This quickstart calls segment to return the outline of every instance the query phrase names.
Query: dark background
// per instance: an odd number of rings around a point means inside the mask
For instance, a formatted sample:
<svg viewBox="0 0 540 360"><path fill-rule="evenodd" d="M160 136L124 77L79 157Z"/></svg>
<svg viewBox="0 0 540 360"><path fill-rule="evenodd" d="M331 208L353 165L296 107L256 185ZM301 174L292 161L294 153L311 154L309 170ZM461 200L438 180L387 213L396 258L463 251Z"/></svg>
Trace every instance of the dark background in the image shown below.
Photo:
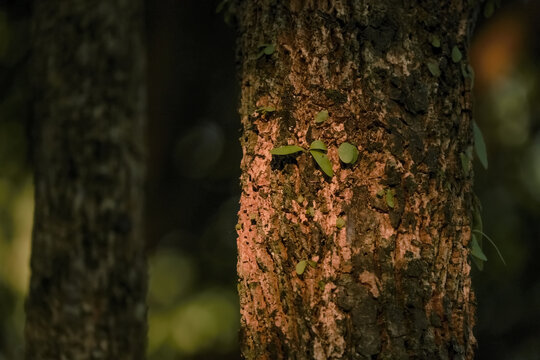
<svg viewBox="0 0 540 360"><path fill-rule="evenodd" d="M239 98L235 59L235 31L223 21L227 14L216 14L217 1L185 0L147 1L149 107L148 144L147 233L151 280L149 297L149 359L239 359L237 332L239 318L235 276L236 258L235 224L240 190L238 184L241 150L238 142L240 123L236 110ZM540 266L536 259L540 251L540 64L540 5L534 1L504 1L491 17L481 15L469 56L475 70L475 116L487 142L489 169L485 170L475 161L476 191L483 205L484 230L498 245L508 265L503 265L493 247L484 241L484 250L488 258L483 273L473 267L473 280L478 302L476 334L479 343L477 359L540 359ZM28 26L30 1L0 1L0 360L22 359L23 301L28 279L28 259L33 207L31 169L27 148L30 96L26 69L30 52Z"/></svg>

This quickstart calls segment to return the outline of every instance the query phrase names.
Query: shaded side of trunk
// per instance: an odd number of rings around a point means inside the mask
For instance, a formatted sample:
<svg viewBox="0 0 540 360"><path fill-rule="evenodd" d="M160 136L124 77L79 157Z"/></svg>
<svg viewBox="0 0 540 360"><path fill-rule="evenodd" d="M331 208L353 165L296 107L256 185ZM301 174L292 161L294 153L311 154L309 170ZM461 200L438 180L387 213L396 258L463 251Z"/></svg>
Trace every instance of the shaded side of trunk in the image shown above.
<svg viewBox="0 0 540 360"><path fill-rule="evenodd" d="M145 355L146 333L146 299L147 275L142 224L142 199L144 151L143 133L145 105L142 1L107 0L61 1L35 1L33 21L33 47L32 74L35 90L34 120L35 214L32 244L30 292L26 303L27 321L25 330L27 359L143 359Z"/></svg>
<svg viewBox="0 0 540 360"><path fill-rule="evenodd" d="M472 140L470 78L466 56L474 9L471 1L452 1L441 7L439 2L357 1L284 1L264 0L238 2L237 14L240 28L242 147L242 191L238 230L238 265L243 355L249 359L473 359L474 298L471 287L468 243L471 236L471 184L470 155ZM325 142L335 176L325 176L308 151L285 156L271 156L271 149L284 145L297 145L307 149L315 139ZM344 141L356 145L361 154L353 166L339 161L338 148ZM298 274L295 266L306 259L317 263ZM316 114L327 109L330 117L322 123L315 122Z"/></svg>

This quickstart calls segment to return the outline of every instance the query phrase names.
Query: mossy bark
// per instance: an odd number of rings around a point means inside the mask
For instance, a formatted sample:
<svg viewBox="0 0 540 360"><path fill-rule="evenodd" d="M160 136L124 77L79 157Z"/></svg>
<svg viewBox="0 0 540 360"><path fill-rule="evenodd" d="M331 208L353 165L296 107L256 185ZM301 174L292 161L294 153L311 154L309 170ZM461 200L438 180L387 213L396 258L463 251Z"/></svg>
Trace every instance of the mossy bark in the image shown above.
<svg viewBox="0 0 540 360"><path fill-rule="evenodd" d="M474 323L474 297L471 287L469 256L471 229L472 175L469 162L472 137L470 76L467 67L468 40L474 21L476 2L459 0L442 4L437 1L420 2L332 0L261 0L236 2L242 94L240 112L242 119L242 191L238 231L238 265L243 355L248 359L472 359L475 340L472 331ZM325 142L335 176L325 176L308 152L285 156L272 156L269 151L281 145L298 145L307 149L314 139ZM361 155L353 166L340 163L337 149L345 141L357 146ZM316 261L317 267L308 266L300 276L294 268L302 260ZM330 118L317 125L314 116L326 109ZM264 53L261 44L275 44L275 51ZM451 59L454 46L463 54L462 59ZM276 111L262 111L262 107L274 107Z"/></svg>
<svg viewBox="0 0 540 360"><path fill-rule="evenodd" d="M145 355L146 333L146 307L145 302L147 275L142 226L142 198L144 152L143 133L145 105L142 1L107 0L91 1L52 1L34 1L33 30L32 76L35 95L33 137L32 141L35 169L35 212L32 245L30 290L26 305L26 359L143 359Z"/></svg>

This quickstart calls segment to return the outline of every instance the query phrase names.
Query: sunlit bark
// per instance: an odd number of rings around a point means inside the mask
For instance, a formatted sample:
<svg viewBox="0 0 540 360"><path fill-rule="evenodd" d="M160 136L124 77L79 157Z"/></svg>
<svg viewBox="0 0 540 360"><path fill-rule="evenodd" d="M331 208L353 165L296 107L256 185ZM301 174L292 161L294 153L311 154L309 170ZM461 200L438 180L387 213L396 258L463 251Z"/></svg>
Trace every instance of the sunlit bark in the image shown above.
<svg viewBox="0 0 540 360"><path fill-rule="evenodd" d="M248 359L473 359L474 296L471 289L469 253L472 176L467 155L472 143L470 84L466 57L474 10L470 1L437 2L355 1L258 0L238 2L236 10L239 24L242 98L240 110L243 125L242 191L238 230L238 265L243 355ZM272 157L270 150L281 145L298 145L307 150L314 139L325 142L335 176L325 176L309 153ZM357 146L361 155L353 166L340 163L337 149L345 141ZM300 276L294 269L301 260L315 261L316 267L308 265ZM319 124L314 121L317 112L327 109L330 118Z"/></svg>

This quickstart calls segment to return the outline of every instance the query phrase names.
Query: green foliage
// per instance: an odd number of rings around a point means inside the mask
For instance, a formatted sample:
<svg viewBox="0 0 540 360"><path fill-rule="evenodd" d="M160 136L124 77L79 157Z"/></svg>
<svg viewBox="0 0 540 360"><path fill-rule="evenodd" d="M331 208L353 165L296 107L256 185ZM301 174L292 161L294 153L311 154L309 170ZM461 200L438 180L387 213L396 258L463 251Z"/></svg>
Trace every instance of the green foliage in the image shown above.
<svg viewBox="0 0 540 360"><path fill-rule="evenodd" d="M323 110L316 114L315 118L315 122L318 123L322 123L324 122L328 119L329 115L329 114L327 110Z"/></svg>
<svg viewBox="0 0 540 360"><path fill-rule="evenodd" d="M345 227L346 223L344 218L342 217L338 217L336 221L336 227L339 229L341 229Z"/></svg>
<svg viewBox="0 0 540 360"><path fill-rule="evenodd" d="M426 64L431 74L436 77L439 77L441 73L440 72L439 66L437 62L435 61L428 61Z"/></svg>
<svg viewBox="0 0 540 360"><path fill-rule="evenodd" d="M471 244L471 255L477 259L484 262L488 260L484 253L478 242L477 238L475 234L472 235Z"/></svg>
<svg viewBox="0 0 540 360"><path fill-rule="evenodd" d="M494 241L488 236L483 232L477 230L473 230L473 235L476 234L482 236L490 242L490 243L495 249L498 254L499 258L500 258L504 265L506 265L506 263L499 249L496 245Z"/></svg>
<svg viewBox="0 0 540 360"><path fill-rule="evenodd" d="M260 45L259 46L259 53L258 53L256 58L258 59L265 55L268 56L272 55L275 51L275 44L262 44Z"/></svg>
<svg viewBox="0 0 540 360"><path fill-rule="evenodd" d="M256 109L256 112L261 113L264 115L267 113L272 112L273 112L277 109L275 107L271 106L263 106Z"/></svg>
<svg viewBox="0 0 540 360"><path fill-rule="evenodd" d="M385 199L387 204L390 208L394 208L395 204L394 195L394 190L392 189L387 189L385 193Z"/></svg>
<svg viewBox="0 0 540 360"><path fill-rule="evenodd" d="M316 140L312 142L310 146L310 150L317 150L325 152L327 151L327 148L325 144L320 140Z"/></svg>
<svg viewBox="0 0 540 360"><path fill-rule="evenodd" d="M436 48L440 48L441 44L440 39L437 35L433 35L431 38L431 42L432 46Z"/></svg>
<svg viewBox="0 0 540 360"><path fill-rule="evenodd" d="M284 145L286 146L281 146L273 149L269 152L273 155L288 155L303 151L305 150L303 148L296 145Z"/></svg>
<svg viewBox="0 0 540 360"><path fill-rule="evenodd" d="M451 55L453 63L459 63L462 59L462 54L458 47L456 46L455 45L452 49Z"/></svg>
<svg viewBox="0 0 540 360"><path fill-rule="evenodd" d="M323 172L330 177L334 175L331 163L326 154L323 152L319 150L310 150L310 152L313 157Z"/></svg>
<svg viewBox="0 0 540 360"><path fill-rule="evenodd" d="M304 272L308 263L307 260L301 260L296 266L296 272L298 275L302 275Z"/></svg>
<svg viewBox="0 0 540 360"><path fill-rule="evenodd" d="M474 134L475 150L477 155L483 167L486 169L488 168L488 164L487 153L485 142L481 131L475 121L473 121L473 130Z"/></svg>
<svg viewBox="0 0 540 360"><path fill-rule="evenodd" d="M308 265L313 268L316 268L317 264L315 261L309 260L300 260L296 266L296 272L298 275L302 275L305 271Z"/></svg>
<svg viewBox="0 0 540 360"><path fill-rule="evenodd" d="M359 154L357 147L347 142L346 142L342 144L341 144L338 150L339 157L342 162L346 164L353 164L357 161Z"/></svg>

